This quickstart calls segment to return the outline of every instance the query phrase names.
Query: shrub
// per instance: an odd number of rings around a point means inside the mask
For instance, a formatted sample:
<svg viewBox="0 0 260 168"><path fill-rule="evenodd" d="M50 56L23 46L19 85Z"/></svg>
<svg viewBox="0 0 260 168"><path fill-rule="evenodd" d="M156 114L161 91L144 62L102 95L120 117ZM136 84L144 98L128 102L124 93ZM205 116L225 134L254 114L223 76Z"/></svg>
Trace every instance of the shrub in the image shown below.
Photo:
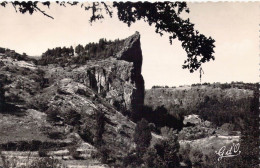
<svg viewBox="0 0 260 168"><path fill-rule="evenodd" d="M151 167L156 168L154 167L159 168L165 168L166 166L162 159L161 159L157 153L157 151L153 148L148 148L146 152L143 157L143 159L145 167L150 168L150 167L153 168Z"/></svg>
<svg viewBox="0 0 260 168"><path fill-rule="evenodd" d="M81 123L81 115L74 110L70 109L72 110L67 111L64 115L64 122L69 125L76 127L80 127L79 126Z"/></svg>
<svg viewBox="0 0 260 168"><path fill-rule="evenodd" d="M49 132L48 135L49 138L57 140L58 139L64 139L65 137L65 135L63 133L59 132Z"/></svg>
<svg viewBox="0 0 260 168"><path fill-rule="evenodd" d="M53 123L62 121L61 117L59 116L60 114L59 110L55 108L48 108L47 113L46 111L47 115L47 119L48 121Z"/></svg>
<svg viewBox="0 0 260 168"><path fill-rule="evenodd" d="M70 154L74 159L79 160L84 159L80 156L80 152L78 151L77 150L77 145L76 144L68 148Z"/></svg>
<svg viewBox="0 0 260 168"><path fill-rule="evenodd" d="M78 131L79 134L82 139L86 142L89 142L87 143L93 144L93 140L94 136L90 130L86 127Z"/></svg>
<svg viewBox="0 0 260 168"><path fill-rule="evenodd" d="M46 149L40 148L38 152L40 157L47 157L48 155L47 156L48 150Z"/></svg>
<svg viewBox="0 0 260 168"><path fill-rule="evenodd" d="M143 162L142 158L141 157L137 155L135 151L131 151L133 152L128 153L128 155L123 158L123 166L121 167L129 167L136 168L140 167L140 166Z"/></svg>
<svg viewBox="0 0 260 168"><path fill-rule="evenodd" d="M133 134L134 141L137 146L137 150L141 152L142 152L148 147L149 147L151 139L152 139L151 131L149 125L149 123L144 119L140 120L142 121L137 122L137 126L136 124L134 135Z"/></svg>
<svg viewBox="0 0 260 168"><path fill-rule="evenodd" d="M191 147L190 144L186 144L183 148L180 148L180 152L179 153L181 157L181 160L185 163L189 163L190 161L190 160L189 156L191 151Z"/></svg>
<svg viewBox="0 0 260 168"><path fill-rule="evenodd" d="M176 136L172 135L166 140L161 141L160 143L156 144L154 148L156 149L157 153L162 159L165 165L165 168L178 168L180 166L179 151L180 146Z"/></svg>
<svg viewBox="0 0 260 168"><path fill-rule="evenodd" d="M111 151L107 148L107 147L103 146L99 148L99 150L98 154L101 159L101 162L104 163L108 163L109 158L110 154Z"/></svg>
<svg viewBox="0 0 260 168"><path fill-rule="evenodd" d="M191 161L193 166L201 166L201 165L203 161L203 153L199 150L195 149L191 151L190 158Z"/></svg>

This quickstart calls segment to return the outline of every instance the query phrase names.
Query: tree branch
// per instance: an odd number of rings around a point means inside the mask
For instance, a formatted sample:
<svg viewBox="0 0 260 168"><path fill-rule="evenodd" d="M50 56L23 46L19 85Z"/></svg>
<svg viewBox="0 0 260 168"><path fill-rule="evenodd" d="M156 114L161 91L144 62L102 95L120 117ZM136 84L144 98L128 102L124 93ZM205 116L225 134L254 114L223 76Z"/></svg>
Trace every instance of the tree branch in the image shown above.
<svg viewBox="0 0 260 168"><path fill-rule="evenodd" d="M114 13L110 11L109 7L112 8L109 6L104 2L100 2L104 5L106 12L110 15L108 16L112 17L112 13Z"/></svg>
<svg viewBox="0 0 260 168"><path fill-rule="evenodd" d="M45 13L45 11L42 11L39 7L38 9L37 5L34 5L34 8L41 12L43 15L48 17L52 19L55 19L53 17Z"/></svg>
<svg viewBox="0 0 260 168"><path fill-rule="evenodd" d="M15 4L12 2L11 1L13 8L14 6L14 8L17 14L17 10Z"/></svg>

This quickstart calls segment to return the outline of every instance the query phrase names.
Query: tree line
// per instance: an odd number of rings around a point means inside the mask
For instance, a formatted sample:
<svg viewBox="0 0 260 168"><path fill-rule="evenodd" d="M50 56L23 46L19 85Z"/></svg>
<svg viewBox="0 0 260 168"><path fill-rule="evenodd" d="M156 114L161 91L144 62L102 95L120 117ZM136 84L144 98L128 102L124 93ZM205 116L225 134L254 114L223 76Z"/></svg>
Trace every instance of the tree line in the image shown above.
<svg viewBox="0 0 260 168"><path fill-rule="evenodd" d="M68 47L57 47L52 49L48 49L47 51L42 54L42 59L38 60L38 64L42 65L55 64L64 65L62 66L69 64L83 64L90 60L104 59L115 55L122 47L124 43L124 40L121 40L117 39L114 41L104 39L106 38L101 38L98 43L89 43L84 46L80 44L78 45L74 48L71 46L67 48Z"/></svg>

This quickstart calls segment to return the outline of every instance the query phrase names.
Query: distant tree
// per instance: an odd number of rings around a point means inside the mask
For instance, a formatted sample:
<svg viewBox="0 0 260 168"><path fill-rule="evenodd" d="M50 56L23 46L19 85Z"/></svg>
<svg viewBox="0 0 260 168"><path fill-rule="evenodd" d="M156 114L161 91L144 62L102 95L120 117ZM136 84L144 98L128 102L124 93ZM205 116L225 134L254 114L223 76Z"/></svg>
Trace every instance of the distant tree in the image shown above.
<svg viewBox="0 0 260 168"><path fill-rule="evenodd" d="M5 53L5 48L0 47L0 53Z"/></svg>
<svg viewBox="0 0 260 168"><path fill-rule="evenodd" d="M187 52L187 58L184 62L183 69L189 69L190 72L194 72L200 68L200 75L201 73L201 65L204 63L216 59L213 55L214 51L214 44L215 40L211 38L199 33L199 31L195 30L194 25L189 19L184 19L179 16L185 13L189 13L189 9L187 6L186 2L171 2L167 1L165 2L153 2L155 3L147 2L113 2L113 5L103 2L81 3L81 7L87 11L91 10L92 15L89 20L91 23L97 20L104 19L104 14L101 12L103 11L111 17L112 17L113 13L112 7L117 9L117 16L119 20L125 23L129 26L134 23L138 20L143 20L149 24L155 26L155 32L161 35L165 34L169 34L169 40L171 44L173 40L177 38L182 44L183 49ZM22 14L27 13L33 14L35 12L40 12L44 15L50 18L55 19L46 13L39 4L49 7L51 4L48 0L47 2L29 1L27 2L23 1L13 1L9 2L3 1L0 5L4 7L9 4L13 6L15 10L21 12ZM66 7L66 5L74 6L79 4L79 2L69 2L61 1L63 2L55 1L61 6Z"/></svg>
<svg viewBox="0 0 260 168"><path fill-rule="evenodd" d="M113 52L114 54L113 49L114 48L109 48L107 54L109 56L113 56Z"/></svg>
<svg viewBox="0 0 260 168"><path fill-rule="evenodd" d="M61 51L62 54L64 55L68 55L69 53L68 54L68 49L64 46Z"/></svg>
<svg viewBox="0 0 260 168"><path fill-rule="evenodd" d="M150 142L152 138L150 127L149 128L149 123L144 119L140 120L142 121L137 122L135 129L134 136L133 134L134 141L136 145L137 151L140 151L142 153L150 146Z"/></svg>
<svg viewBox="0 0 260 168"><path fill-rule="evenodd" d="M84 47L83 46L79 44L79 45L75 47L75 53L77 53L79 55L83 53L84 51Z"/></svg>
<svg viewBox="0 0 260 168"><path fill-rule="evenodd" d="M70 46L70 54L73 55L74 55L74 50L72 46Z"/></svg>
<svg viewBox="0 0 260 168"><path fill-rule="evenodd" d="M58 48L54 49L54 53L56 54L53 54L57 57L61 57L62 55L62 51L61 47L56 47Z"/></svg>
<svg viewBox="0 0 260 168"><path fill-rule="evenodd" d="M103 50L107 42L106 43L106 39L102 38L99 40L99 48Z"/></svg>
<svg viewBox="0 0 260 168"><path fill-rule="evenodd" d="M6 103L5 94L5 90L4 88L5 84L9 83L8 82L7 76L3 74L0 74L0 112L3 111Z"/></svg>

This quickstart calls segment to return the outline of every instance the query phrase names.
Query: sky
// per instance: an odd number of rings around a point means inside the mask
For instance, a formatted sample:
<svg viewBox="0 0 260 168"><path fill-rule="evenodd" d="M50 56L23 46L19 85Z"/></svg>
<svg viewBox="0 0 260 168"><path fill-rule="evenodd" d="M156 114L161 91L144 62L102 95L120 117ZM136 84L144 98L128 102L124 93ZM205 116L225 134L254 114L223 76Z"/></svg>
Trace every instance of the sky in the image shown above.
<svg viewBox="0 0 260 168"><path fill-rule="evenodd" d="M24 52L32 56L39 56L49 48L68 46L84 45L90 42L97 42L101 38L112 39L122 39L134 34L135 31L139 31L141 35L141 44L143 59L142 73L144 77L146 90L150 88L154 85L169 86L189 85L200 82L199 72L191 73L187 69L182 69L182 65L186 57L186 52L182 49L180 41L176 40L170 45L167 35L161 36L155 33L155 28L142 21L139 21L130 27L119 21L116 17L110 18L107 16L102 22L98 21L91 25L88 21L90 14L84 11L80 6L63 8L54 4L47 8L43 8L48 14L54 17L54 20L44 16L38 12L32 15L16 13L10 4L7 8L0 7L0 47L13 49L20 53ZM202 82L220 82L222 83L235 81L252 82L259 82L259 38L259 3L236 3L232 2L218 3L188 3L191 12L183 17L190 17L190 21L195 24L195 28L208 37L210 36L216 40L215 45L215 55L216 60L203 64L204 75L202 77Z"/></svg>

